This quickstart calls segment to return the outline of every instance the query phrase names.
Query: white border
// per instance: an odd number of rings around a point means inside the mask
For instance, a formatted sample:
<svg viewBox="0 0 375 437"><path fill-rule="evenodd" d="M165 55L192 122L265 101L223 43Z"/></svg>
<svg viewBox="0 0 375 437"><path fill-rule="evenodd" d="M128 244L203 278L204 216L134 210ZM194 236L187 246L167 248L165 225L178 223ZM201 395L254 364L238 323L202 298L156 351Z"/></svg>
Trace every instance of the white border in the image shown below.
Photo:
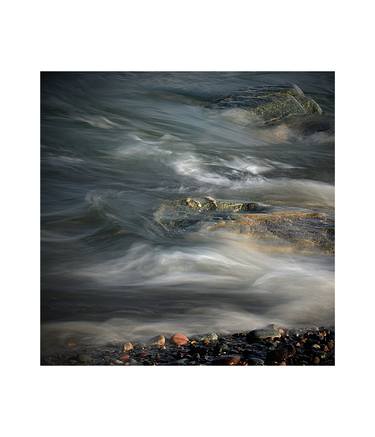
<svg viewBox="0 0 375 437"><path fill-rule="evenodd" d="M34 435L44 436L133 434L138 435L224 436L246 434L303 436L355 434L369 435L370 407L366 395L373 387L373 315L374 307L372 221L374 215L373 184L373 72L371 68L373 32L371 2L333 2L318 0L312 2L269 0L263 2L207 0L173 1L67 1L15 1L2 7L1 39L3 44L1 118L3 122L1 187L2 191L2 274L1 357L2 436ZM39 70L263 70L336 70L337 138L337 276L336 289L337 365L333 368L122 368L87 368L39 367Z"/></svg>

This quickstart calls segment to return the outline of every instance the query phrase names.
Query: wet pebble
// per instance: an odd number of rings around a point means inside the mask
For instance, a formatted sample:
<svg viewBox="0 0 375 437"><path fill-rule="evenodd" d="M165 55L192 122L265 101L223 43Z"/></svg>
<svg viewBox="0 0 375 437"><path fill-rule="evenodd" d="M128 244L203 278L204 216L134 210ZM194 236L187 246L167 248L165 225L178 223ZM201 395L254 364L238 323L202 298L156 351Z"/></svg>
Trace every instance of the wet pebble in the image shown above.
<svg viewBox="0 0 375 437"><path fill-rule="evenodd" d="M163 335L159 335L159 336L154 337L150 340L150 344L153 346L155 346L161 348L165 346L166 342L166 340L164 336Z"/></svg>
<svg viewBox="0 0 375 437"><path fill-rule="evenodd" d="M90 355L86 354L79 354L77 358L78 358L78 362L81 364L91 364L93 360L92 359Z"/></svg>
<svg viewBox="0 0 375 437"><path fill-rule="evenodd" d="M175 333L171 338L171 342L176 345L178 346L182 346L188 344L189 340L189 338L185 335L181 333Z"/></svg>
<svg viewBox="0 0 375 437"><path fill-rule="evenodd" d="M123 352L128 352L134 349L134 347L132 343L130 342L128 342L124 344L123 347Z"/></svg>
<svg viewBox="0 0 375 437"><path fill-rule="evenodd" d="M218 335L215 333L210 333L202 338L202 342L207 345L214 342L217 342L219 339Z"/></svg>
<svg viewBox="0 0 375 437"><path fill-rule="evenodd" d="M213 360L211 364L214 365L237 365L239 364L241 360L241 356L237 355L232 355L234 356L222 357L218 358Z"/></svg>

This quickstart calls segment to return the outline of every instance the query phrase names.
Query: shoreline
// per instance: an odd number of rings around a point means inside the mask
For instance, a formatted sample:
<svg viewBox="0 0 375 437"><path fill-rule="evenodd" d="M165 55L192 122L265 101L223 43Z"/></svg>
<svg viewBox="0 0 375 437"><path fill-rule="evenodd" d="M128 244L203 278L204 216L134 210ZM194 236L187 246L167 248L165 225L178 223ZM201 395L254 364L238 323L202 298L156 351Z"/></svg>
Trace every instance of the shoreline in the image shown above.
<svg viewBox="0 0 375 437"><path fill-rule="evenodd" d="M335 331L333 327L319 327L300 329L288 329L274 325L270 325L263 328L238 333L221 335L212 332L208 334L188 337L181 333L177 333L169 338L159 335L144 343L112 343L101 346L79 346L72 343L64 352L41 356L41 365L117 365L121 366L170 365L194 366L199 365L272 365L335 365Z"/></svg>

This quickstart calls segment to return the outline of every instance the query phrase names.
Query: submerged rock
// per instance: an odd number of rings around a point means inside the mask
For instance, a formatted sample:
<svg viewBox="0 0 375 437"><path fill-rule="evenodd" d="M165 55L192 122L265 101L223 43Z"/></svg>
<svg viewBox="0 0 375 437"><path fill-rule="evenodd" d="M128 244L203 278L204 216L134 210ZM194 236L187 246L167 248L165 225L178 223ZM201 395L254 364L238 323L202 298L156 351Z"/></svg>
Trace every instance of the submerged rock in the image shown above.
<svg viewBox="0 0 375 437"><path fill-rule="evenodd" d="M266 125L280 121L288 117L316 114L322 114L322 110L318 103L311 98L306 96L297 85L292 87L266 87L259 89L248 89L239 91L215 100L210 106L211 107L222 109L244 109L258 122Z"/></svg>
<svg viewBox="0 0 375 437"><path fill-rule="evenodd" d="M334 254L334 220L323 213L292 211L279 211L270 213L258 214L243 214L230 220L222 220L208 227L210 231L227 231L241 234L256 240L267 241L273 243L278 243L280 247L284 249L288 248L288 244L294 249L309 251L318 249L328 254Z"/></svg>
<svg viewBox="0 0 375 437"><path fill-rule="evenodd" d="M319 250L330 255L334 253L334 220L326 214L308 211L284 210L273 210L265 205L255 202L235 202L224 200L218 200L208 196L203 198L187 198L164 202L154 214L155 219L167 232L181 232L199 230L204 227L209 231L222 231L234 233L262 242L264 248L264 243L272 243L272 250L298 250L308 252Z"/></svg>
<svg viewBox="0 0 375 437"><path fill-rule="evenodd" d="M154 215L155 220L165 229L169 231L184 231L190 229L196 225L205 222L214 222L218 220L231 218L233 214L248 212L260 212L266 209L265 205L254 202L233 202L225 200L218 200L207 196L202 198L186 198L163 202Z"/></svg>

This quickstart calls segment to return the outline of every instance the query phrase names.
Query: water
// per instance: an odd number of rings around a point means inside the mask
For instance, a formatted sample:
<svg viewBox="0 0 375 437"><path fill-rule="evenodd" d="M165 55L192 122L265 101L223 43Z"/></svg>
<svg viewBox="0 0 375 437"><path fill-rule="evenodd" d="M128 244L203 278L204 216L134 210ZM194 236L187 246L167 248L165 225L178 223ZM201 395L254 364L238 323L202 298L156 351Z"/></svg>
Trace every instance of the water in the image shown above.
<svg viewBox="0 0 375 437"><path fill-rule="evenodd" d="M330 73L275 73L51 73L42 75L41 171L42 175L42 327L43 351L48 352L72 338L84 343L103 343L109 341L146 338L153 335L181 331L191 334L212 331L229 332L248 329L271 322L291 326L332 325L334 321L334 258L325 254L264 250L252 241L234 233L208 231L203 227L192 232L168 232L155 219L155 213L163 202L188 197L210 196L220 199L256 201L282 208L297 208L334 215L334 138L332 129L307 132L288 122L261 127L241 108L219 108L212 104L215 99L245 89L296 84L324 110L320 120L332 124L334 111L334 76Z"/></svg>

